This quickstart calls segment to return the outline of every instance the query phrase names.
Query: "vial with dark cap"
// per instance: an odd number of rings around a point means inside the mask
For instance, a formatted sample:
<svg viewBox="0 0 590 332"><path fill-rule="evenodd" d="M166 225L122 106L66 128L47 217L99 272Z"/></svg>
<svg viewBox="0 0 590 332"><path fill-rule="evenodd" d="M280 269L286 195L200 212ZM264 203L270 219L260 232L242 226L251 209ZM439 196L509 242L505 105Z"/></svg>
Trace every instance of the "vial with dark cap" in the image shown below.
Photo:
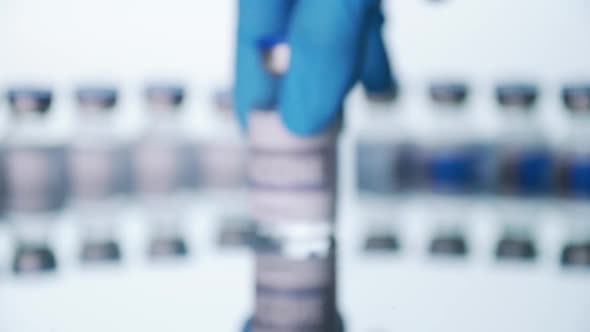
<svg viewBox="0 0 590 332"><path fill-rule="evenodd" d="M205 112L212 124L201 130L202 137L198 141L196 145L196 164L197 180L195 184L198 191L208 194L212 193L219 197L216 193L225 193L220 196L229 196L236 192L243 191L247 185L245 168L246 156L246 147L233 111L233 97L231 88L215 88L212 93L209 102L209 113Z"/></svg>
<svg viewBox="0 0 590 332"><path fill-rule="evenodd" d="M533 260L537 255L534 242L535 226L542 202L541 198L545 197L551 192L553 184L553 177L554 159L546 137L535 116L536 104L539 95L538 86L528 83L515 82L498 85L495 91L502 118L502 129L499 134L499 149L497 174L500 197L498 209L498 218L504 225L503 234L498 241L496 249L496 257L501 260Z"/></svg>
<svg viewBox="0 0 590 332"><path fill-rule="evenodd" d="M80 84L74 92L76 123L75 130L68 148L68 163L70 191L70 202L80 223L81 245L79 256L83 263L115 262L121 259L121 250L117 238L117 227L121 206L121 196L124 190L125 174L124 142L120 133L116 130L120 114L119 101L119 92L116 86L109 84Z"/></svg>
<svg viewBox="0 0 590 332"><path fill-rule="evenodd" d="M415 140L415 132L408 126L407 113L400 95L397 83L392 86L383 87L383 91L371 91L361 100L355 100L349 112L354 152L354 183L355 203L360 226L364 229L364 237L361 249L367 253L393 252L399 249L400 243L399 224L403 216L405 207L414 199L417 189L419 152Z"/></svg>
<svg viewBox="0 0 590 332"><path fill-rule="evenodd" d="M203 113L209 117L209 125L202 132L202 137L196 145L196 172L197 176L196 189L204 197L214 197L213 203L215 212L213 217L216 221L217 229L217 244L224 249L242 249L250 246L252 219L248 216L246 199L247 175L246 177L247 146L233 110L234 104L232 87L216 87L211 94L208 112Z"/></svg>
<svg viewBox="0 0 590 332"><path fill-rule="evenodd" d="M144 102L143 107L147 120L147 124L141 136L133 148L134 191L138 198L149 229L150 236L147 253L153 259L185 256L188 252L188 247L182 231L185 209L183 195L188 187L190 180L191 161L190 148L182 130L182 121L180 117L186 96L186 91L183 83L163 82L151 82L146 85L143 92Z"/></svg>
<svg viewBox="0 0 590 332"><path fill-rule="evenodd" d="M569 125L568 136L562 149L559 168L559 176L561 196L567 200L561 203L563 217L566 221L567 229L567 236L561 256L562 266L590 268L590 151L590 83L577 83L564 86L561 94L563 103L569 115Z"/></svg>
<svg viewBox="0 0 590 332"><path fill-rule="evenodd" d="M501 153L500 157L499 182L501 193L523 197L547 195L551 189L552 182L551 174L553 161L546 137L535 115L536 103L539 93L536 85L521 83L500 84L496 89L496 97L499 104L503 122L500 134Z"/></svg>
<svg viewBox="0 0 590 332"><path fill-rule="evenodd" d="M12 266L15 273L31 273L55 270L57 266L57 258L50 244L53 223L63 205L65 196L64 190L65 184L64 155L63 145L58 134L51 129L51 116L53 93L49 88L37 86L21 86L10 89L6 95L11 112L11 130L8 135L3 151L3 160L5 192L5 202L6 214L14 229L16 248Z"/></svg>
<svg viewBox="0 0 590 332"><path fill-rule="evenodd" d="M428 92L431 103L431 116L433 127L423 147L423 167L422 182L427 193L430 214L429 218L434 224L434 230L428 250L434 256L460 257L468 254L468 246L466 237L470 216L471 199L477 188L478 164L478 156L474 147L478 138L474 131L475 123L472 113L468 106L469 86L461 81L448 80L450 81L435 81L429 87Z"/></svg>

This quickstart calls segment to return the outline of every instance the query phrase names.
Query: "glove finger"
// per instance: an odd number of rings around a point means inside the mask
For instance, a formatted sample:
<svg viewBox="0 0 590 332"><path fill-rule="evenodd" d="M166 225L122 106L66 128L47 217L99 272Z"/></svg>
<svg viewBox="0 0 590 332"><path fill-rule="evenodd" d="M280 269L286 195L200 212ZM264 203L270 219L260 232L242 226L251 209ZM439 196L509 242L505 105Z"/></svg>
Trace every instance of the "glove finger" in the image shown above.
<svg viewBox="0 0 590 332"><path fill-rule="evenodd" d="M237 37L236 73L234 95L236 112L242 126L246 127L247 112L256 105L272 103L276 96L277 78L267 72L262 64L260 52L256 45L259 40L271 35L285 35L287 30L290 10L293 4L293 0L239 0L239 13Z"/></svg>
<svg viewBox="0 0 590 332"><path fill-rule="evenodd" d="M279 100L279 109L286 125L292 132L302 135L309 135L318 132L337 119L341 113L343 100L353 85L359 78L361 71L360 62L366 39L366 32L368 27L367 16L368 11L378 5L378 1L356 0L299 0L293 9L288 38L291 49L291 62L288 71L283 80Z"/></svg>
<svg viewBox="0 0 590 332"><path fill-rule="evenodd" d="M368 16L368 32L363 59L363 67L361 76L361 80L366 93L370 98L373 97L381 99L394 99L398 92L398 82L394 76L392 70L385 45L383 40L382 29L384 21L381 6L376 6L369 11Z"/></svg>

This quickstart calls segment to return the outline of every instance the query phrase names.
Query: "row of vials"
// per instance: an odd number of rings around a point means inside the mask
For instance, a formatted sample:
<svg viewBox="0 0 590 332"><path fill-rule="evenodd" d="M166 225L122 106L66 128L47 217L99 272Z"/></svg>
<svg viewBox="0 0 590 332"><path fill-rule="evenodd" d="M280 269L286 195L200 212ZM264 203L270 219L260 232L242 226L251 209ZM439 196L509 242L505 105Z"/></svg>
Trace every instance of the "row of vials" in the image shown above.
<svg viewBox="0 0 590 332"><path fill-rule="evenodd" d="M590 84L574 84L564 87L562 94L563 103L570 117L567 139L557 145L551 142L548 131L537 121L535 103L538 98L538 89L534 84L510 83L499 86L496 90L500 125L495 136L482 135L482 128L474 121L466 102L469 97L469 86L464 82L451 81L433 83L428 90L431 103L428 111L429 121L433 124L426 133L417 134L404 126L407 110L395 108L395 103L372 105L376 109L391 113L383 125L383 116L358 131L354 141L356 201L362 217L374 230L374 235L368 238L366 246L377 250L399 246L399 238L391 231L392 225L403 218L405 206L419 204L428 214L427 218L435 222L437 229L428 249L434 254L455 257L465 257L470 249L466 237L477 206L486 205L504 230L495 250L497 258L521 261L533 261L538 254L534 239L541 220L549 213L556 212L561 215L567 235L560 262L566 266L590 266L590 124Z"/></svg>
<svg viewBox="0 0 590 332"><path fill-rule="evenodd" d="M48 243L54 222L64 208L74 212L82 235L81 259L85 262L115 261L120 259L121 251L116 235L122 208L131 200L139 202L149 219L153 235L150 251L153 256L173 256L186 254L187 246L181 233L181 224L190 194L202 190L236 191L245 186L245 145L238 140L207 142L189 140L180 129L182 122L177 114L185 96L184 87L170 84L151 84L145 90L145 117L150 120L142 134L133 142L121 140L113 128L116 124L117 114L113 114L118 100L118 90L112 87L99 85L82 87L76 91L78 121L71 140L65 142L56 138L48 128L48 117L52 109L53 94L51 90L37 87L20 87L9 90L6 95L11 116L7 134L1 146L2 209L3 219L12 227L17 251L12 264L16 273L47 271L53 270L59 265Z"/></svg>

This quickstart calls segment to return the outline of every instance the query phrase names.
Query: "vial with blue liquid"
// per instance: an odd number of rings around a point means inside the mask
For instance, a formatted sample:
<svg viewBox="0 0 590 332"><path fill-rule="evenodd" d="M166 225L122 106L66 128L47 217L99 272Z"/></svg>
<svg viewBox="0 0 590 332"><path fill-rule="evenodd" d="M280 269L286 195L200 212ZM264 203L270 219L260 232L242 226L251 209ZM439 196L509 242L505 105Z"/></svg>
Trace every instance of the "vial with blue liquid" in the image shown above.
<svg viewBox="0 0 590 332"><path fill-rule="evenodd" d="M15 253L12 265L14 273L34 273L52 271L57 268L57 257L52 245L52 227L63 206L65 197L65 166L63 142L53 126L52 120L54 95L51 89L43 86L20 86L9 89L6 95L11 113L10 129L3 148L3 159L5 194L5 208L6 216L14 229Z"/></svg>
<svg viewBox="0 0 590 332"><path fill-rule="evenodd" d="M567 230L567 241L561 255L561 263L565 266L590 268L590 83L583 84L579 83L564 86L561 93L562 100L569 116L569 134L561 152L559 171L560 189L562 196L566 201L563 205L563 215L566 220Z"/></svg>
<svg viewBox="0 0 590 332"><path fill-rule="evenodd" d="M153 259L162 258L184 256L188 251L186 240L182 235L185 216L185 204L184 195L190 184L190 148L184 134L180 116L186 93L183 85L163 82L154 82L147 85L143 91L145 115L147 119L147 125L138 142L134 145L133 154L134 187L151 233L148 252Z"/></svg>
<svg viewBox="0 0 590 332"><path fill-rule="evenodd" d="M473 198L481 189L480 169L482 160L478 148L478 140L473 113L469 108L469 86L463 81L436 81L431 84L428 91L431 103L431 122L433 127L426 139L426 143L424 147L422 163L422 185L427 194L427 205L432 212L428 216L430 221L434 222L434 233L428 248L430 253L435 256L450 257L463 257L469 253L469 245L467 238L470 226Z"/></svg>
<svg viewBox="0 0 590 332"><path fill-rule="evenodd" d="M123 144L115 129L118 116L120 111L118 107L119 95L117 88L108 84L80 85L75 91L76 109L76 123L73 137L68 147L68 163L70 194L70 202L79 221L82 242L80 258L85 263L118 261L121 257L121 252L117 237L118 222L122 203L121 199L125 177L125 165Z"/></svg>
<svg viewBox="0 0 590 332"><path fill-rule="evenodd" d="M546 136L537 118L535 105L539 94L537 86L533 84L523 83L507 83L498 85L495 92L502 119L502 125L499 136L498 157L498 191L500 196L497 208L499 221L503 226L503 231L496 248L496 257L500 260L532 261L537 257L537 250L534 240L539 214L547 196L551 193L553 186L553 155Z"/></svg>

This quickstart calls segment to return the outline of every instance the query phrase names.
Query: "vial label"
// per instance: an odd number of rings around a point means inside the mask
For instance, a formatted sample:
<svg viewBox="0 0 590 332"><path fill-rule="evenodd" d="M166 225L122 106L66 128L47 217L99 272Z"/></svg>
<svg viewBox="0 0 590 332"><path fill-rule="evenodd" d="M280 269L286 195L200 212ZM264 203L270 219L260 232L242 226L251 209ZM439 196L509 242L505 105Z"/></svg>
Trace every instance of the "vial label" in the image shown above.
<svg viewBox="0 0 590 332"><path fill-rule="evenodd" d="M325 258L295 259L275 254L257 254L256 259L256 307L254 319L254 331L332 331L332 325L335 321L335 307L334 264L333 257Z"/></svg>
<svg viewBox="0 0 590 332"><path fill-rule="evenodd" d="M306 136L299 136L292 133L285 127L278 112L274 111L251 111L249 114L249 120L248 124L249 128L248 134L250 146L256 149L271 151L293 151L306 152L335 147L337 139L337 133L338 127L333 126L316 135Z"/></svg>
<svg viewBox="0 0 590 332"><path fill-rule="evenodd" d="M568 197L590 197L590 155L585 155L575 156L576 155L564 157L560 162L559 168L559 181L560 191Z"/></svg>
<svg viewBox="0 0 590 332"><path fill-rule="evenodd" d="M323 222L330 221L333 217L335 200L334 193L325 190L297 191L262 190L251 187L249 195L251 209L253 217L258 221L266 222L269 221L275 222L284 219L299 219L311 222Z"/></svg>
<svg viewBox="0 0 590 332"><path fill-rule="evenodd" d="M245 170L246 158L246 152L245 147L237 143L209 143L197 147L197 154L198 184L202 187L208 189L235 189L244 187L246 183L246 174Z"/></svg>
<svg viewBox="0 0 590 332"><path fill-rule="evenodd" d="M248 168L248 180L251 185L258 188L266 187L269 188L280 188L296 190L321 190L333 186L335 165L334 164L335 151L319 151L316 153L279 153L251 150Z"/></svg>
<svg viewBox="0 0 590 332"><path fill-rule="evenodd" d="M460 149L444 149L431 152L427 162L428 178L431 188L435 191L463 193L472 191L475 185L476 171L474 156L467 151Z"/></svg>
<svg viewBox="0 0 590 332"><path fill-rule="evenodd" d="M500 172L499 176L501 189L504 193L528 196L536 196L546 194L551 190L553 180L552 173L553 162L550 152L545 149L527 149L529 150L511 151L502 155L500 162Z"/></svg>
<svg viewBox="0 0 590 332"><path fill-rule="evenodd" d="M425 177L424 182L435 192L457 194L479 193L490 191L495 180L495 170L494 152L491 147L484 144L470 144L454 147L449 147L432 150L425 157Z"/></svg>
<svg viewBox="0 0 590 332"><path fill-rule="evenodd" d="M417 178L419 166L419 155L417 147L409 143L394 144L388 143L369 143L361 142L357 145L356 152L356 171L357 187L359 192L364 193L371 193L385 195L415 189L417 185Z"/></svg>
<svg viewBox="0 0 590 332"><path fill-rule="evenodd" d="M120 176L121 168L116 151L108 148L93 148L73 147L69 157L69 161L71 172L70 174L71 178L72 194L76 197L83 200L88 199L101 199L113 194L117 191L117 182Z"/></svg>
<svg viewBox="0 0 590 332"><path fill-rule="evenodd" d="M135 152L134 157L137 190L143 194L164 194L174 192L181 186L183 178L182 164L180 156L181 151L179 146L171 145L163 143L152 142L146 143L138 146Z"/></svg>
<svg viewBox="0 0 590 332"><path fill-rule="evenodd" d="M5 156L5 171L7 191L7 209L17 212L41 212L59 209L63 204L65 195L64 190L65 185L64 166L64 152L62 148L38 147L20 147L7 150Z"/></svg>
<svg viewBox="0 0 590 332"><path fill-rule="evenodd" d="M251 205L251 212L258 222L275 222L285 219L297 219L315 222L327 222L333 220L335 207L336 167L337 154L336 149L337 138L335 128L331 128L317 135L303 137L292 134L283 124L278 112L266 111L254 111L249 113L249 144L248 175Z"/></svg>

